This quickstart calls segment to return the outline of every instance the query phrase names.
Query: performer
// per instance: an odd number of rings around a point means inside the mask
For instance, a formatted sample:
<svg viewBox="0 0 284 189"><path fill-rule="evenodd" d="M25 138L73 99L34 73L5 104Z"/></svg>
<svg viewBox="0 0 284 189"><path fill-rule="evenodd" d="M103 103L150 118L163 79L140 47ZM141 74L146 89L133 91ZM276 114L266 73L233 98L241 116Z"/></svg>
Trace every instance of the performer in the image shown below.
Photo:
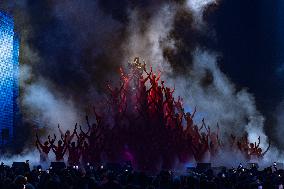
<svg viewBox="0 0 284 189"><path fill-rule="evenodd" d="M43 162L48 162L48 155L50 151L51 147L52 144L49 145L49 142L47 141L44 142L44 144L41 143L37 134L36 135L36 146L40 153L40 162L45 163Z"/></svg>
<svg viewBox="0 0 284 189"><path fill-rule="evenodd" d="M68 147L69 156L68 159L68 164L71 166L75 165L79 165L80 161L79 163L80 157L80 147L78 143L76 147L76 143L74 142L73 142L70 144L69 142Z"/></svg>
<svg viewBox="0 0 284 189"><path fill-rule="evenodd" d="M85 165L91 161L90 154L92 154L93 150L91 151L89 144L85 141L84 142L83 146L81 146L81 150L80 150L82 157L82 163Z"/></svg>
<svg viewBox="0 0 284 189"><path fill-rule="evenodd" d="M61 135L61 139L63 142L64 140L67 145L70 141L71 142L75 135L75 133L77 129L77 122L75 125L75 128L72 134L71 134L70 130L68 130L64 133L61 129L59 124L58 123L58 128Z"/></svg>
<svg viewBox="0 0 284 189"><path fill-rule="evenodd" d="M128 64L131 69L132 69L132 73L134 77L137 76L138 76L139 77L137 78L138 80L140 75L142 75L144 70L146 70L146 63L143 59L143 63L140 62L140 58L139 57L135 57L132 63L129 62Z"/></svg>
<svg viewBox="0 0 284 189"><path fill-rule="evenodd" d="M196 111L196 106L192 115L190 112L185 113L184 116L187 124L187 128L189 129L192 128L193 124L193 119L195 115ZM204 119L202 119L202 128L205 124Z"/></svg>
<svg viewBox="0 0 284 189"><path fill-rule="evenodd" d="M51 146L52 146L52 150L54 153L56 157L56 161L60 162L64 161L64 155L67 149L67 145L66 144L61 141L63 140L59 140L58 143L58 144L56 147L53 143Z"/></svg>

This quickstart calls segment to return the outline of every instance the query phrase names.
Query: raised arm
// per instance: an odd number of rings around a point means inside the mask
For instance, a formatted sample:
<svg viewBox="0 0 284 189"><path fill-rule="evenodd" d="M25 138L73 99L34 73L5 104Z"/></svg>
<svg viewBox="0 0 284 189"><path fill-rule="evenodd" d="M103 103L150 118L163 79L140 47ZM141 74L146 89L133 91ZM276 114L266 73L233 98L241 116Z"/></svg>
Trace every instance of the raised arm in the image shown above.
<svg viewBox="0 0 284 189"><path fill-rule="evenodd" d="M58 123L58 128L61 135L62 136L64 136L64 133L61 129L59 124Z"/></svg>
<svg viewBox="0 0 284 189"><path fill-rule="evenodd" d="M57 152L55 148L57 147L54 145L53 146L52 144L51 149L54 153L55 155Z"/></svg>
<svg viewBox="0 0 284 189"><path fill-rule="evenodd" d="M199 130L200 132L202 130L205 124L204 119L203 117L202 122L202 124Z"/></svg>
<svg viewBox="0 0 284 189"><path fill-rule="evenodd" d="M120 66L119 70L121 78L125 77L125 75L122 68Z"/></svg>
<svg viewBox="0 0 284 189"><path fill-rule="evenodd" d="M196 111L196 106L195 106L193 114L191 115L191 119L193 119L195 115Z"/></svg>
<svg viewBox="0 0 284 189"><path fill-rule="evenodd" d="M90 126L88 115L86 115L85 119L86 117L86 122L88 127L91 128L91 124ZM95 112L95 114L96 114L96 113Z"/></svg>
<svg viewBox="0 0 284 189"><path fill-rule="evenodd" d="M171 93L172 96L175 91L175 84L174 87L170 93Z"/></svg>
<svg viewBox="0 0 284 189"><path fill-rule="evenodd" d="M125 83L124 82L121 86L121 87L118 93L120 94L121 92L124 88Z"/></svg>
<svg viewBox="0 0 284 189"><path fill-rule="evenodd" d="M37 141L36 141L40 148L41 148L42 150L43 146L38 137L37 135Z"/></svg>
<svg viewBox="0 0 284 189"><path fill-rule="evenodd" d="M148 74L147 77L144 79L142 79L142 83L144 84L148 81L150 76Z"/></svg>
<svg viewBox="0 0 284 189"><path fill-rule="evenodd" d="M150 69L150 73L147 72L146 67L144 68L144 72L148 75L149 79L152 73L152 66Z"/></svg>
<svg viewBox="0 0 284 189"><path fill-rule="evenodd" d="M102 116L99 115L96 110L95 106L93 107L94 113L96 117L97 124L99 124L102 120Z"/></svg>
<svg viewBox="0 0 284 189"><path fill-rule="evenodd" d="M255 144L255 148L259 148L260 142L260 135L258 138L258 144Z"/></svg>
<svg viewBox="0 0 284 189"><path fill-rule="evenodd" d="M261 155L263 156L267 153L271 146L271 141L269 139L269 143L267 148Z"/></svg>
<svg viewBox="0 0 284 189"><path fill-rule="evenodd" d="M211 129L208 125L208 129L207 134L210 135L211 135Z"/></svg>
<svg viewBox="0 0 284 189"><path fill-rule="evenodd" d="M41 144L37 134L36 135L36 145L37 149L41 152L42 144Z"/></svg>
<svg viewBox="0 0 284 189"><path fill-rule="evenodd" d="M207 132L208 132L208 129L206 124L205 123L204 117L202 120L202 123ZM191 117L192 119L192 116ZM209 126L208 125L208 127L209 127Z"/></svg>
<svg viewBox="0 0 284 189"><path fill-rule="evenodd" d="M156 79L156 83L157 82L160 80L161 76L161 73L160 70Z"/></svg>
<svg viewBox="0 0 284 189"><path fill-rule="evenodd" d="M90 136L88 134L90 130L90 127L87 133L84 132L80 124L80 129L81 133L85 136L84 137L88 138Z"/></svg>
<svg viewBox="0 0 284 189"><path fill-rule="evenodd" d="M218 121L217 124L217 137L216 135L218 143L221 144L221 142L219 137L220 129Z"/></svg>
<svg viewBox="0 0 284 189"><path fill-rule="evenodd" d="M73 132L70 136L69 142L70 140L71 142L77 132L77 124L76 122L75 127Z"/></svg>

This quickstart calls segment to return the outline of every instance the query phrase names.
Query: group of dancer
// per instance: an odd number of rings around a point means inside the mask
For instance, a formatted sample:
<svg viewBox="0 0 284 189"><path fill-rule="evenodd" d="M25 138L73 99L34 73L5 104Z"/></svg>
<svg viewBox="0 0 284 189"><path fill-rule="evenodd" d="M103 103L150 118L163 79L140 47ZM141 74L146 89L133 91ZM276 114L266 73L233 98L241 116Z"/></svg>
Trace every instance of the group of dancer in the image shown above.
<svg viewBox="0 0 284 189"><path fill-rule="evenodd" d="M76 123L73 133L68 130L64 134L60 129L61 135L60 139L55 146L56 136L52 138L48 135L48 140L42 144L37 136L37 146L42 155L42 161L46 160L50 150L54 151L57 161L62 161L65 153L68 158L68 163L71 165L90 162L93 163L99 163L104 160L109 161L131 161L134 166L139 169L146 170L157 167L169 169L173 167L177 161L182 163L190 161L202 162L207 157L214 158L220 151L220 149L229 147L232 150L241 152L245 157L249 159L253 157L262 158L269 148L263 152L260 147L260 137L257 143L249 143L247 134L239 137L232 135L227 138L230 142L223 143L220 138L220 128L218 123L214 131L206 124L204 118L199 127L193 120L196 113L196 108L191 112L185 112L183 105L183 99L180 97L174 97L175 90L165 86L165 82L161 80L161 73L155 75L151 67L148 73L145 62L141 63L139 58L135 58L133 62L129 64L129 74L120 69L120 80L119 87L113 88L109 83L106 88L107 92L107 100L101 103L103 108L93 108L96 119L95 124L90 124L87 115L86 120L88 131L85 133L80 125L80 132ZM223 135L222 140L227 139Z"/></svg>

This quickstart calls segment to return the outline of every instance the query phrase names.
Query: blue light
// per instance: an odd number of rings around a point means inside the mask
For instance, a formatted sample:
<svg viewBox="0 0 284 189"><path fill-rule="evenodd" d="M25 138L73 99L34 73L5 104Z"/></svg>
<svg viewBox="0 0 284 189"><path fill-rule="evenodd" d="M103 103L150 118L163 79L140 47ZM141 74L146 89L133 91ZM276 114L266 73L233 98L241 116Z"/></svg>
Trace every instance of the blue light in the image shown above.
<svg viewBox="0 0 284 189"><path fill-rule="evenodd" d="M1 132L0 139L0 145L5 144L11 140L13 135L14 115L15 111L17 111L17 107L18 87L18 74L19 64L18 60L19 54L19 41L17 36L14 31L14 23L12 18L0 12L0 134Z"/></svg>

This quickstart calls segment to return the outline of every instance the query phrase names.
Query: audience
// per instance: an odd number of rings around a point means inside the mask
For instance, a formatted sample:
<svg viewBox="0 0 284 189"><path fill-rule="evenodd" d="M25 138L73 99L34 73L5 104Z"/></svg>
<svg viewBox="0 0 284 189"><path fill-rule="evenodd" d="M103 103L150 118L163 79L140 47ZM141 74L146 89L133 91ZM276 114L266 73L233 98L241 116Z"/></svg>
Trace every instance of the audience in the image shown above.
<svg viewBox="0 0 284 189"><path fill-rule="evenodd" d="M202 171L196 168L188 171L184 174L180 175L170 171L162 171L158 174L154 176L146 174L142 172L137 172L121 168L122 169L102 168L94 169L90 166L80 167L70 167L62 169L48 169L44 171L38 167L30 171L28 170L22 175L17 175L15 171L15 167L10 167L2 164L0 168L0 188L11 189L95 189L218 189L233 189L237 188L244 189L275 188L282 188L284 179L284 170L275 168L277 166L268 167L262 170L258 169L257 165L253 166L250 168L245 168L240 165L238 168L233 169L222 168L220 172L215 173L214 169L209 168Z"/></svg>

